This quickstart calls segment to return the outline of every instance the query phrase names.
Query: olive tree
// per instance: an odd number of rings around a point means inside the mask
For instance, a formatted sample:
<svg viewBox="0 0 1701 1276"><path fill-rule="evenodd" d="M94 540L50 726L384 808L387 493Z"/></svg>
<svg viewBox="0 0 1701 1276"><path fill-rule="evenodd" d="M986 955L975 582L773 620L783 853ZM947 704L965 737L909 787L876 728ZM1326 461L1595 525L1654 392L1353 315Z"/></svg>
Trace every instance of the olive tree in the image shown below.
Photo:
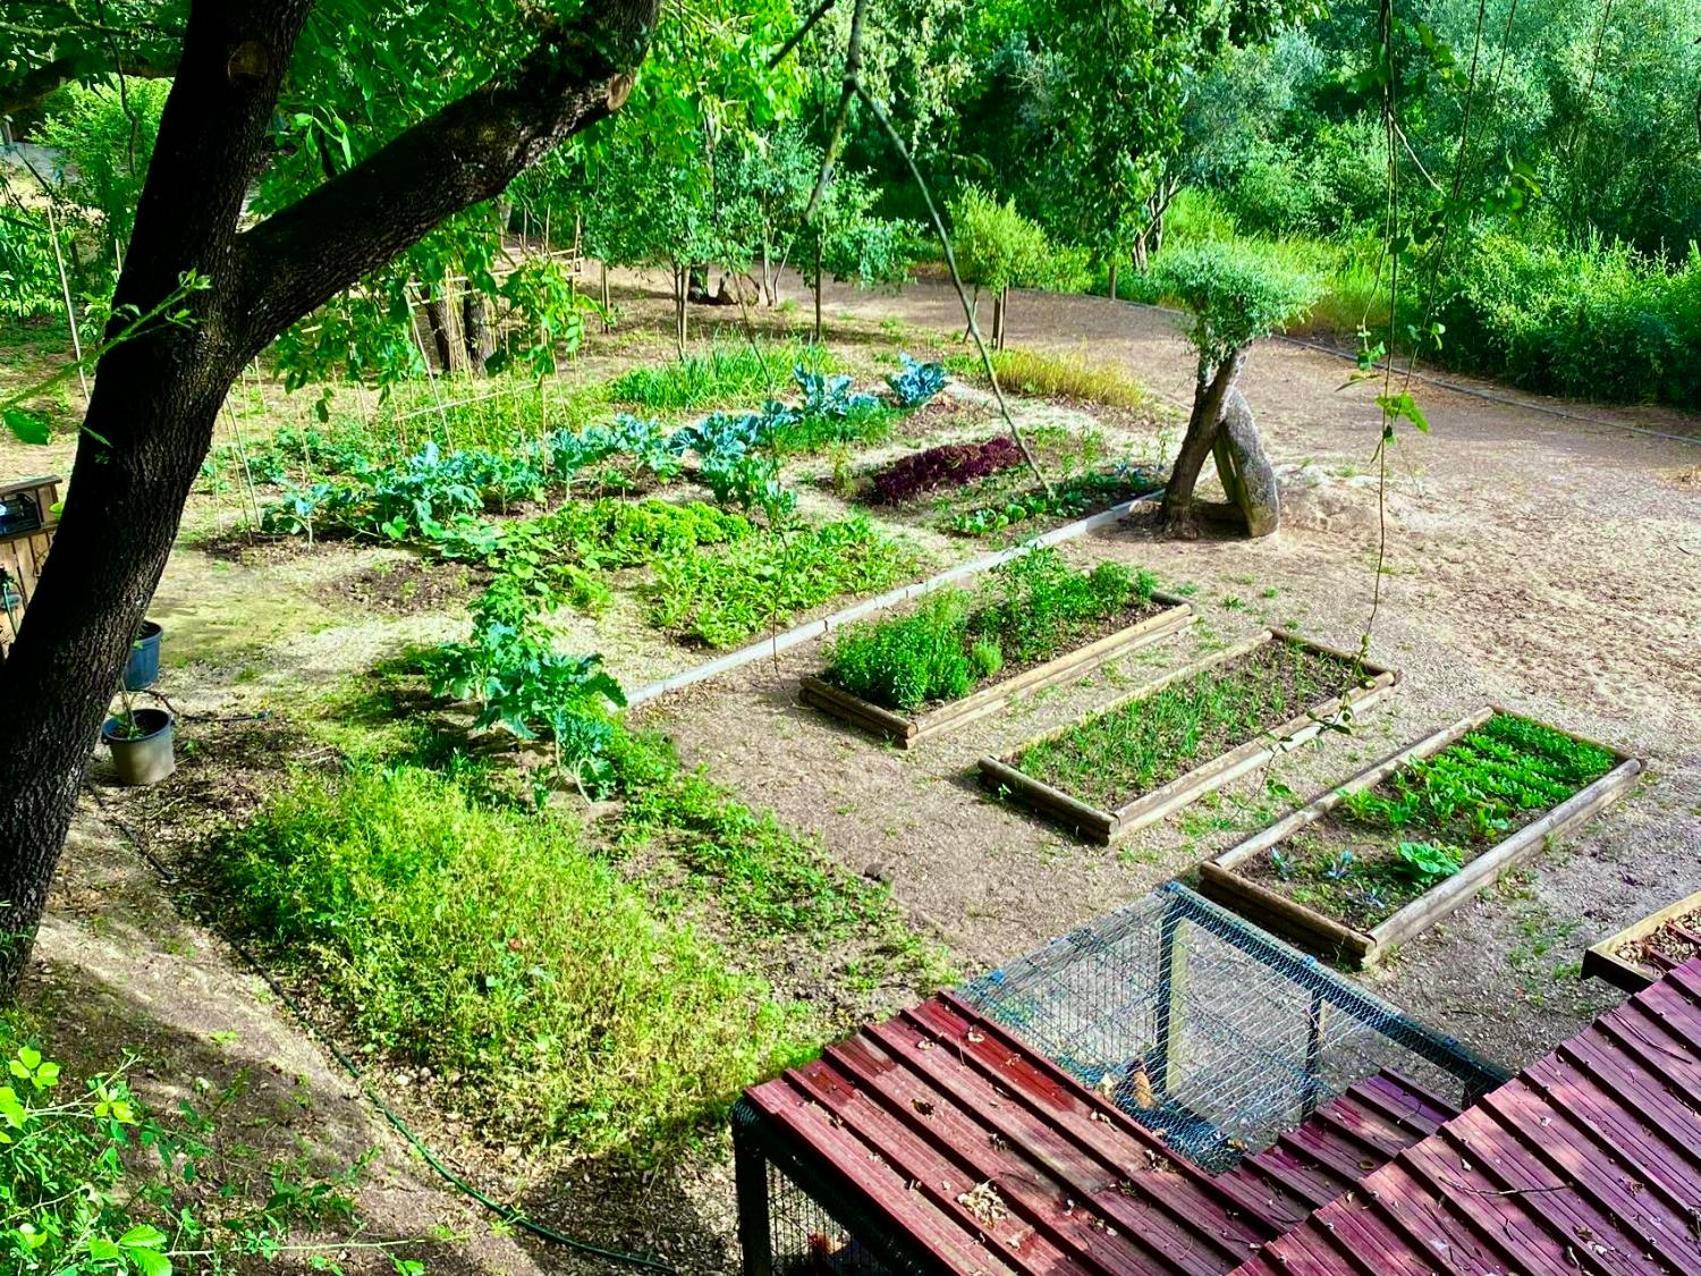
<svg viewBox="0 0 1701 1276"><path fill-rule="evenodd" d="M974 286L976 302L982 288L994 296L992 335L994 347L1003 349L1009 288L1017 286L1065 289L1077 285L1086 272L1080 252L1054 246L1040 226L1017 211L1013 198L1002 203L976 185L966 185L949 204L954 249L962 279Z"/></svg>
<svg viewBox="0 0 1701 1276"><path fill-rule="evenodd" d="M1253 344L1304 317L1319 297L1319 282L1314 276L1288 265L1270 251L1230 242L1171 250L1158 259L1152 274L1160 294L1181 304L1191 317L1185 334L1197 357L1194 399L1186 433L1166 488L1161 510L1169 534L1188 538L1195 537L1194 490L1205 459L1217 448L1225 415ZM1219 450L1218 460L1232 499L1235 480Z"/></svg>

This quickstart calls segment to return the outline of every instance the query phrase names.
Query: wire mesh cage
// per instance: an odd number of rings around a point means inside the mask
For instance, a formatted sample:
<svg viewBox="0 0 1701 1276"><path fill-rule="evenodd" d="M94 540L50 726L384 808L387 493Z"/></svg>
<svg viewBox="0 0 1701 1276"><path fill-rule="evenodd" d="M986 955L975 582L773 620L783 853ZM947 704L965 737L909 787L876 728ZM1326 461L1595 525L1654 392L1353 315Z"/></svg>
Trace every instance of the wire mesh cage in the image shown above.
<svg viewBox="0 0 1701 1276"><path fill-rule="evenodd" d="M1001 1022L1086 1085L1114 1098L1120 1108L1205 1169L1222 1170L1305 1119L1318 1105L1380 1069L1392 1069L1461 1108L1505 1077L1499 1070L1320 963L1174 882L1138 901L1054 941L1038 952L970 982L962 996L986 1017Z"/></svg>
<svg viewBox="0 0 1701 1276"><path fill-rule="evenodd" d="M1459 1108L1507 1079L1504 1072L1372 995L1359 985L1174 882L961 988L960 1003L1104 1098L1209 1175L1221 1174L1308 1118L1322 1104L1376 1073L1388 1069ZM859 1175L772 1127L748 1097L735 1108L733 1127L745 1276L792 1276L804 1273L899 1274L947 1269L921 1240L894 1229L855 1181Z"/></svg>

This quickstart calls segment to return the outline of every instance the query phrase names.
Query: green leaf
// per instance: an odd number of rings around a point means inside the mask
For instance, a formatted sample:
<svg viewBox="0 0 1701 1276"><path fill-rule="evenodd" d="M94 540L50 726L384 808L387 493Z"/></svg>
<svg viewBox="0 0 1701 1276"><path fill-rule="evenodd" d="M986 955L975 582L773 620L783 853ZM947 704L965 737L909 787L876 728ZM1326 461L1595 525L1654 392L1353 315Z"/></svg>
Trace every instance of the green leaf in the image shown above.
<svg viewBox="0 0 1701 1276"><path fill-rule="evenodd" d="M51 440L51 427L47 419L38 413L19 408L6 408L0 415L7 429L21 442L33 445L45 445Z"/></svg>

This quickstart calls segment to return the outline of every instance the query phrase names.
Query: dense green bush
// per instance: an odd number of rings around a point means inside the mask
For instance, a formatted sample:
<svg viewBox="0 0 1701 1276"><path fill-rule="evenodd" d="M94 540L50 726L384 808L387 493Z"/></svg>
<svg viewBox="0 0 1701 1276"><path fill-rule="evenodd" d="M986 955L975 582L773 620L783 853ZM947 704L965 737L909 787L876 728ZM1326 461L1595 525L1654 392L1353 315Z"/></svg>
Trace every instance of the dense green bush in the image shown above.
<svg viewBox="0 0 1701 1276"><path fill-rule="evenodd" d="M430 1070L453 1087L442 1100L499 1136L562 1139L577 1151L649 1155L720 1111L755 1077L791 1061L796 1017L759 981L733 973L712 943L683 925L655 918L637 892L586 851L574 829L552 818L487 809L448 779L410 767L301 778L215 851L208 868L238 930L263 942L275 960L347 1020L363 1045Z"/></svg>
<svg viewBox="0 0 1701 1276"><path fill-rule="evenodd" d="M1187 335L1204 365L1217 368L1254 341L1301 319L1315 302L1321 290L1317 276L1296 267L1289 258L1242 239L1180 248L1162 254L1152 270L1152 285L1159 294L1182 304L1193 316Z"/></svg>
<svg viewBox="0 0 1701 1276"><path fill-rule="evenodd" d="M1670 265L1640 256L1624 246L1596 244L1576 250L1527 244L1504 233L1483 236L1462 252L1443 287L1439 312L1447 327L1445 358L1469 367L1509 374L1518 384L1577 396L1701 404L1701 250L1692 246L1684 261Z"/></svg>
<svg viewBox="0 0 1701 1276"><path fill-rule="evenodd" d="M1086 274L1085 254L1052 243L1040 226L1017 211L1013 199L1002 202L973 184L965 186L949 206L954 251L963 281L995 293L1012 286L1049 288L1067 292L1083 285Z"/></svg>
<svg viewBox="0 0 1701 1276"><path fill-rule="evenodd" d="M899 711L912 711L927 702L957 700L1002 669L1005 662L1040 662L1062 652L1119 612L1150 601L1156 582L1147 571L1132 572L1116 563L1100 563L1088 573L1072 569L1053 548L1028 553L999 568L977 594L954 589L935 594L913 613L848 627L828 650L828 678L857 696Z"/></svg>

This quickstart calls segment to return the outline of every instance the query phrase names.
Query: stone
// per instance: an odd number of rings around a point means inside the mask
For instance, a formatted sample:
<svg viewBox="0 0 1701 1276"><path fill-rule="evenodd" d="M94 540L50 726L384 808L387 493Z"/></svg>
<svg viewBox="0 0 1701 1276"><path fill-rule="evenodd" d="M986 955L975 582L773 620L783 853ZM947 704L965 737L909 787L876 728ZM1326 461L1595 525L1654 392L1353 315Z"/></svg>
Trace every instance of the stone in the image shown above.
<svg viewBox="0 0 1701 1276"><path fill-rule="evenodd" d="M1237 509L1245 522L1247 534L1256 539L1276 532L1280 522L1280 489L1275 472L1263 449L1249 404L1237 386L1229 391L1213 450L1219 478L1232 506Z"/></svg>

